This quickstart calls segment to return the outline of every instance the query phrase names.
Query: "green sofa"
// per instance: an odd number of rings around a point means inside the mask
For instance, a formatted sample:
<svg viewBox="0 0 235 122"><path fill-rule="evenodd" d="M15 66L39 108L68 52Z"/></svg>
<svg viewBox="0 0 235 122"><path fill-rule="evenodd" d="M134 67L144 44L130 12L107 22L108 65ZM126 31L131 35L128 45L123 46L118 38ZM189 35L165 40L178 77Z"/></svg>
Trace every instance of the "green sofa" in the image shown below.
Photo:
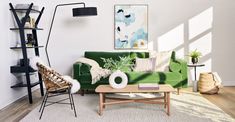
<svg viewBox="0 0 235 122"><path fill-rule="evenodd" d="M173 86L174 88L178 88L187 87L187 80L188 82L187 73L187 64L186 62L182 60L176 59L175 54L173 50L170 61L169 70L168 72L135 72L133 71L125 72L128 78L128 84L149 83L169 84ZM84 90L94 90L98 85L103 84L108 84L109 82L109 77L105 78L101 78L96 84L91 84L90 66L82 63L74 63L73 68L73 77L79 81L81 85L81 90L83 95L84 94ZM112 58L118 60L120 55L122 57L125 56L129 56L134 59L135 57L142 58L148 58L150 53L146 52L98 52L86 51L84 56L87 58L95 60L101 67L103 67L104 63L102 59L100 58Z"/></svg>

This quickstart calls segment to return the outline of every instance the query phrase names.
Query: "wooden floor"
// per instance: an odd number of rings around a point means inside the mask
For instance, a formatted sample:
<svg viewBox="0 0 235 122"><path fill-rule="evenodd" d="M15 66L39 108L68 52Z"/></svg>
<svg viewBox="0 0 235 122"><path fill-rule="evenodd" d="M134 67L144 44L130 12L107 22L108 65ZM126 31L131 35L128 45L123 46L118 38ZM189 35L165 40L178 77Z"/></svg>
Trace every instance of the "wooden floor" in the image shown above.
<svg viewBox="0 0 235 122"><path fill-rule="evenodd" d="M0 122L17 122L20 120L36 107L41 103L42 98L40 95L40 94L39 90L36 90L33 94L33 98L34 102L33 104L29 104L28 102L28 98L26 97L23 98L15 102L1 110L0 111ZM235 118L235 87L224 87L220 90L219 94L211 95L203 95L203 97L204 97L219 107L228 114L234 118ZM185 88L187 89L182 89L181 92L189 92L193 93L192 90L192 88Z"/></svg>
<svg viewBox="0 0 235 122"><path fill-rule="evenodd" d="M204 97L216 105L220 108L225 112L234 118L235 118L235 87L226 87L222 88L219 92L219 94L211 95L203 95L203 97Z"/></svg>

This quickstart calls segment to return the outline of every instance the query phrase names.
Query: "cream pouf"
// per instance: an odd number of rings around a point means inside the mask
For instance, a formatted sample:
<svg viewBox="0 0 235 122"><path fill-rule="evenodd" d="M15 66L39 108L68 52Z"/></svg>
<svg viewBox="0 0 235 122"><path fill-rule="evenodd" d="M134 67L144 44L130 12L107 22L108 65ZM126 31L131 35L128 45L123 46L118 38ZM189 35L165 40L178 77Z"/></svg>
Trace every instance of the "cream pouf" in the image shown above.
<svg viewBox="0 0 235 122"><path fill-rule="evenodd" d="M116 71L110 75L109 80L109 82L110 86L116 89L120 89L126 87L128 82L128 79L125 73L120 71L121 70L118 70ZM119 76L122 80L120 84L119 82L119 84L115 82L115 79L118 78Z"/></svg>

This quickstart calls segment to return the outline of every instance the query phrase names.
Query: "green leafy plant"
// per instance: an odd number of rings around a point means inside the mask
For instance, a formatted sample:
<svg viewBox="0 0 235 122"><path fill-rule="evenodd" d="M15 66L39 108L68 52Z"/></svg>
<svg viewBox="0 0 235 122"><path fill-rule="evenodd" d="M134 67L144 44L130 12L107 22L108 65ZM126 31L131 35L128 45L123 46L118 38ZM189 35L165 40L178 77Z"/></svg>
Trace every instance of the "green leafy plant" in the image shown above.
<svg viewBox="0 0 235 122"><path fill-rule="evenodd" d="M101 58L105 64L104 63L104 68L107 69L114 71L118 70L125 71L130 71L131 69L132 67L133 69L134 63L132 62L132 58L128 57L119 57L119 60L115 60L111 58Z"/></svg>
<svg viewBox="0 0 235 122"><path fill-rule="evenodd" d="M202 56L201 52L197 51L197 49L195 49L195 50L190 52L188 56L192 58L198 58Z"/></svg>

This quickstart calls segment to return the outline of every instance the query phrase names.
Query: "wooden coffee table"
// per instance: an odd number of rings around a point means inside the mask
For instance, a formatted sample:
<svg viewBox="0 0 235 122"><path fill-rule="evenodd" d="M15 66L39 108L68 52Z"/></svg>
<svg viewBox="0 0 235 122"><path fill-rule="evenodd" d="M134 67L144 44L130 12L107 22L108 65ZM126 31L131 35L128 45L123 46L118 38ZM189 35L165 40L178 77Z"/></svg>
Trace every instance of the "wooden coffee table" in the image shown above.
<svg viewBox="0 0 235 122"><path fill-rule="evenodd" d="M157 90L140 90L138 89L138 85L127 85L125 88L121 89L115 89L108 85L100 85L96 88L95 92L99 93L99 99L100 97L99 103L100 101L99 108L99 112L98 110L99 115L102 115L103 109L104 109L106 105L118 104L125 103L129 103L134 102L152 104L163 104L166 109L166 112L169 117L170 115L170 94L171 92L175 92L175 90L171 85L165 84L167 85L159 85L159 89ZM105 94L107 93L164 93L164 96L160 97L152 98L131 99L127 98L120 98L106 97ZM113 100L108 102L107 102L106 99L108 99ZM160 100L164 99L163 100L163 101Z"/></svg>

